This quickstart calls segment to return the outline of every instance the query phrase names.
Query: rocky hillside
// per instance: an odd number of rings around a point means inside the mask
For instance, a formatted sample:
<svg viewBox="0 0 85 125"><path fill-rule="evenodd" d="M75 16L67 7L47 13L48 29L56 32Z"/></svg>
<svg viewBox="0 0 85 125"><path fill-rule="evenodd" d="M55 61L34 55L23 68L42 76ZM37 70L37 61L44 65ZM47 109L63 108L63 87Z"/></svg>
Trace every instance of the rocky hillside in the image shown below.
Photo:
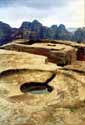
<svg viewBox="0 0 85 125"><path fill-rule="evenodd" d="M80 28L76 30L73 36L73 40L75 41L82 42L80 41L84 42L83 41L85 42L85 28Z"/></svg>
<svg viewBox="0 0 85 125"><path fill-rule="evenodd" d="M8 24L1 22L0 23L0 45L1 45L10 41L11 39L12 29Z"/></svg>
<svg viewBox="0 0 85 125"><path fill-rule="evenodd" d="M29 34L29 32L23 36L24 38L31 39L56 39L69 40L67 39L71 40L71 33L67 31L67 30L64 25L61 24L58 28L57 25L54 25L50 27L49 28L44 26L36 20L35 19L32 23L28 22L25 22L21 25L20 30L23 32L29 31L34 32L33 36Z"/></svg>
<svg viewBox="0 0 85 125"><path fill-rule="evenodd" d="M0 45L5 44L3 43L11 42L13 40L22 38L20 39L30 40L28 39L33 40L49 39L52 40L68 40L80 42L85 42L85 28L78 29L74 32L69 32L63 24L58 25L60 26L54 25L53 25L50 27L43 26L39 21L35 20L32 22L23 22L21 26L19 27L21 28L13 28L9 26L9 25L2 22L0 22Z"/></svg>

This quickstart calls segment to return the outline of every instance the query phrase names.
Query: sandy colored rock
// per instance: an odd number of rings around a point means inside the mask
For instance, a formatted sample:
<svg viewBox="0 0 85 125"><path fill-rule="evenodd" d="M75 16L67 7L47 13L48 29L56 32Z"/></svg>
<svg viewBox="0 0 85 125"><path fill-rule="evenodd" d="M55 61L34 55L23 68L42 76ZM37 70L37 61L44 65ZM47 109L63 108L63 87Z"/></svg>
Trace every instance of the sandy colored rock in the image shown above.
<svg viewBox="0 0 85 125"><path fill-rule="evenodd" d="M80 47L85 47L85 43L81 42L82 43L78 43L74 41L60 40L45 40L47 39L39 41L36 40L37 43L41 42L42 43L50 43L61 44L62 45L63 44L68 46L77 47L77 48ZM30 42L30 40L20 39L16 39L18 40L14 40L13 43L24 44L28 45ZM35 42L35 41L34 40L34 42Z"/></svg>
<svg viewBox="0 0 85 125"><path fill-rule="evenodd" d="M37 94L33 94L30 92L29 92L26 94L21 92L17 94L17 88L20 89L19 85L21 85L20 83L26 82L29 81L38 81L36 82L46 81L46 79L52 75L52 72L40 71L28 71L30 70L24 71L26 70L22 71L21 70L18 72L12 72L11 74L5 75L5 72L0 79L0 123L3 125L44 125L42 124L49 125L74 125L72 124L79 125L84 125L85 123L85 75L80 73L74 72L75 71L58 70L56 71L56 75L49 84L49 85L53 87L53 91L51 93Z"/></svg>
<svg viewBox="0 0 85 125"><path fill-rule="evenodd" d="M58 67L54 64L52 64L47 62L47 57L43 56L35 55L27 53L18 52L14 51L12 51L2 50L1 48L0 53L0 72L7 71L5 70L18 69L35 69L42 70L44 69L53 71L57 69L55 68Z"/></svg>
<svg viewBox="0 0 85 125"><path fill-rule="evenodd" d="M56 71L57 70L57 66L54 64L46 62L45 64L45 61L46 57L35 55L30 54L26 53L10 51L4 50L0 50L0 59L1 57L0 66L0 81L1 91L1 95L4 95L5 97L5 93L9 95L9 96L11 95L15 96L14 95L22 94L20 90L20 86L25 83L36 82L41 82L41 84L51 77Z"/></svg>
<svg viewBox="0 0 85 125"><path fill-rule="evenodd" d="M20 86L25 83L29 83L28 84L31 82L40 82L41 84L51 77L53 73L49 71L45 71L33 70L17 70L19 71L15 70L11 70L11 71L4 72L0 77L1 77L0 79L0 83L1 89L0 87L1 94L2 96L6 96L6 94L9 96L13 96L17 95L22 94L21 89L20 91Z"/></svg>
<svg viewBox="0 0 85 125"><path fill-rule="evenodd" d="M48 62L46 57L37 55L35 55L23 52L18 52L6 50L1 49L3 50L0 50L0 99L0 125L85 125L85 74L84 67L85 69L84 61L74 61L72 65L68 65L64 67L59 67L52 63ZM39 92L39 88L37 89L38 84L40 86L38 87L45 85L43 89L49 90L45 87L50 86L52 89L52 91L40 93L33 93L34 92L28 90L28 92L21 91L21 86L25 84L25 82L27 86L29 89L30 84L36 86L36 90ZM45 82L48 81L50 82Z"/></svg>
<svg viewBox="0 0 85 125"><path fill-rule="evenodd" d="M83 78L85 78L83 74L81 75L78 73L72 71L72 72L62 70L62 71L57 72L56 76L49 84L54 87L54 89L51 93L45 94L32 94L30 93L26 94L22 94L10 97L7 95L4 97L0 95L0 123L3 125L44 125L42 124L49 125L74 125L72 124L79 125L84 125L85 123L85 86L83 86L85 83L85 82L83 82L85 79ZM6 80L7 80L4 76L5 80L4 85L6 88ZM9 86L9 91L13 91L10 88ZM81 79L82 77L84 80L82 82ZM78 80L77 81L77 76L80 79ZM82 91L83 89L83 93L81 93ZM11 74L10 77L12 76ZM8 78L9 80L9 75ZM12 82L11 85L12 87ZM10 84L9 82L8 84ZM3 99L1 98L3 97Z"/></svg>
<svg viewBox="0 0 85 125"><path fill-rule="evenodd" d="M85 61L75 61L75 63L74 61L72 65L70 65L64 66L64 69L68 70L72 70L77 72L81 72L85 73Z"/></svg>
<svg viewBox="0 0 85 125"><path fill-rule="evenodd" d="M36 43L31 45L27 45L19 44L13 42L13 43L2 46L3 49L13 50L17 51L26 52L34 54L41 55L48 57L48 61L51 62L55 63L59 65L61 65L70 64L76 60L76 49L71 46L62 44L50 43Z"/></svg>

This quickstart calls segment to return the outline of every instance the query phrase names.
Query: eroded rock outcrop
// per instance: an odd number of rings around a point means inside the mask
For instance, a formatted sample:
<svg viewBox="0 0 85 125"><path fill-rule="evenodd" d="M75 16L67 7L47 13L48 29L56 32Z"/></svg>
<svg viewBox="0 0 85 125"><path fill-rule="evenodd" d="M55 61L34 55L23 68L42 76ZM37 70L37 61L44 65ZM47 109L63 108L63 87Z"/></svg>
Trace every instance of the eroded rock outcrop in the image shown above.
<svg viewBox="0 0 85 125"><path fill-rule="evenodd" d="M22 52L18 52L5 50L1 49L3 50L0 50L0 59L1 57L0 66L0 124L3 125L44 125L42 124L49 125L84 125L85 123L85 72L78 72L78 68L74 66L69 65L68 67L59 67L54 64L53 64L46 61L44 60L48 58L42 56L30 54ZM42 92L38 89L41 89L48 90L48 86L50 87L51 91L46 92L46 91ZM28 89L29 90L24 91L23 92L21 88L25 84L24 89L28 87ZM84 70L85 68L85 64L84 66L81 62L81 68L82 66ZM33 93L36 89L37 93ZM31 88L29 88L30 85Z"/></svg>
<svg viewBox="0 0 85 125"><path fill-rule="evenodd" d="M11 39L12 28L7 24L0 21L0 46L6 43L8 43Z"/></svg>
<svg viewBox="0 0 85 125"><path fill-rule="evenodd" d="M46 57L30 54L19 52L3 50L0 50L0 59L1 57L0 66L0 83L3 83L1 84L0 85L4 85L4 83L9 83L8 90L11 86L12 94L14 90L15 94L19 93L17 94L19 94L20 90L20 86L25 83L34 82L41 82L41 83L46 81L48 79L55 73L57 66L54 64L49 63L48 64L47 59ZM5 80L7 81L4 81ZM19 88L16 88L17 87Z"/></svg>
<svg viewBox="0 0 85 125"><path fill-rule="evenodd" d="M68 45L62 44L56 43L58 44L50 42L44 43L37 43L30 45L25 45L17 43L14 43L13 41L13 43L2 46L3 49L11 50L20 51L18 52L22 51L20 52L26 52L34 54L41 55L48 57L48 61L54 63L55 63L60 66L64 66L65 65L70 64L75 61L77 57L76 56L76 49L73 47Z"/></svg>

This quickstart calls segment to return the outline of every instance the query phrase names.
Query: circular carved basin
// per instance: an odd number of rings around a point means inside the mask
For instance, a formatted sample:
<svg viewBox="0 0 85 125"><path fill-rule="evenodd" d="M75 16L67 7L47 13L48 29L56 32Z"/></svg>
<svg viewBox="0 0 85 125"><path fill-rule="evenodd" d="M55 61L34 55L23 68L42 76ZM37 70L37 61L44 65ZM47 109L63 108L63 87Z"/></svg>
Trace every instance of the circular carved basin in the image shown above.
<svg viewBox="0 0 85 125"><path fill-rule="evenodd" d="M53 91L53 87L50 86L44 83L31 82L29 83L25 83L21 85L20 90L24 93L29 93L29 92L33 94L42 94L49 93Z"/></svg>

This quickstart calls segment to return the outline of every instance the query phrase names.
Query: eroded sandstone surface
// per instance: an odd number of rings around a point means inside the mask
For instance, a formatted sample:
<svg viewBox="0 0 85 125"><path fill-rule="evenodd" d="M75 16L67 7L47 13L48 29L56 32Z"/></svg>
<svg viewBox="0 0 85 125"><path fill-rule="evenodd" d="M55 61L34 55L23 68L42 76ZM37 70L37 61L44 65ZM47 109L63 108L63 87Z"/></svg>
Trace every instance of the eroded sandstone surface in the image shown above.
<svg viewBox="0 0 85 125"><path fill-rule="evenodd" d="M0 125L85 125L85 65L85 61L80 61L76 60L70 64L63 67L58 66L54 63L50 63L47 57L26 52L18 52L14 50L6 50L6 48L2 49L0 49L0 100Z"/></svg>
<svg viewBox="0 0 85 125"><path fill-rule="evenodd" d="M67 45L61 44L63 45L59 44L49 43L50 42L46 43L35 43L31 45L27 45L19 44L14 42L3 46L2 48L5 49L10 50L14 50L20 52L26 52L34 54L41 55L48 57L48 61L54 63L55 63L60 66L68 64L70 64L75 61L77 57L76 56L76 49L75 49L72 47Z"/></svg>

